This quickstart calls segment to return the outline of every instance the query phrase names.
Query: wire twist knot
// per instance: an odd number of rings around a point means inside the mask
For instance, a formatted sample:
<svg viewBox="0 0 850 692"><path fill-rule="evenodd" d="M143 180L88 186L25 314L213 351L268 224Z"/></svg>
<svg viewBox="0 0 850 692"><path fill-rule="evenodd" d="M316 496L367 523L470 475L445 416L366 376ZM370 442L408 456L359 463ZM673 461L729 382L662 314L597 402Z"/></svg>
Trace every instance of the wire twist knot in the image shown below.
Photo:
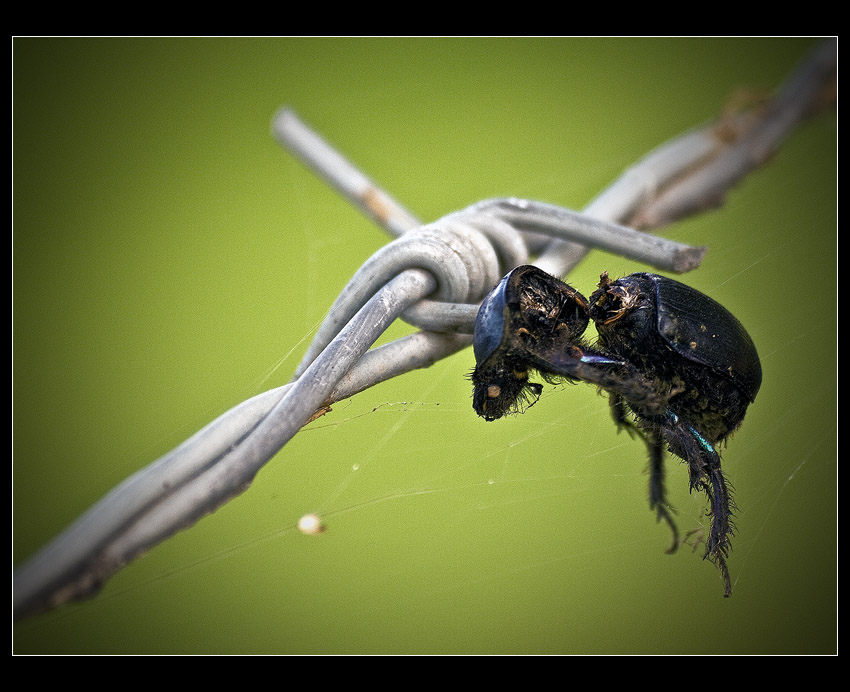
<svg viewBox="0 0 850 692"><path fill-rule="evenodd" d="M474 214L467 217L453 215L414 229L382 247L366 260L345 286L323 322L295 374L298 378L303 372L365 304L374 295L393 278L406 271L424 271L428 273L433 287L428 299L408 308L402 316L407 322L423 329L435 331L467 331L481 300L507 270L528 260L528 252L520 233L506 222L486 214Z"/></svg>

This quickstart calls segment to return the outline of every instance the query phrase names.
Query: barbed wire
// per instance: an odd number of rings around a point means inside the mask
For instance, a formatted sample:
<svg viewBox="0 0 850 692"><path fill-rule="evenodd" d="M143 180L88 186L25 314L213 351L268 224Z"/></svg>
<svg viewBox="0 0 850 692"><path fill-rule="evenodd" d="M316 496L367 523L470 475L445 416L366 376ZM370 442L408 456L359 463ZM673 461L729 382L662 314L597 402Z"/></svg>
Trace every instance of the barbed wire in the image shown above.
<svg viewBox="0 0 850 692"><path fill-rule="evenodd" d="M793 74L765 108L729 115L666 143L627 170L580 213L538 201L509 198L486 200L425 225L298 118L292 109L279 110L272 122L272 135L397 239L370 257L342 291L288 385L262 393L229 410L173 450L123 482L14 573L14 616L25 617L96 593L106 579L147 549L199 520L248 488L256 474L304 425L333 404L397 375L427 366L470 345L479 301L509 269L530 261L551 274L564 277L592 247L602 248L674 273L696 268L707 251L655 237L620 224L634 224L645 230L655 229L718 203L728 189L767 158L798 123L825 103L824 94L834 89L837 44L831 40L822 44ZM380 334L398 317L423 330L372 349Z"/></svg>

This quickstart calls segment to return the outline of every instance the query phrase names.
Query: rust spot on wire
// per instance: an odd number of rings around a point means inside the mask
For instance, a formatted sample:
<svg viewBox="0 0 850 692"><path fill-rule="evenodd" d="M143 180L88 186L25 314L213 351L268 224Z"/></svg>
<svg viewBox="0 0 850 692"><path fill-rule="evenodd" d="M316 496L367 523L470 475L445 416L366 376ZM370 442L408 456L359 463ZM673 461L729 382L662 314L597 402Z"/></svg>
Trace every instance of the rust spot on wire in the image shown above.
<svg viewBox="0 0 850 692"><path fill-rule="evenodd" d="M328 413L332 411L331 405L324 405L315 412L312 415L304 424L305 426L310 423L314 421Z"/></svg>
<svg viewBox="0 0 850 692"><path fill-rule="evenodd" d="M730 145L734 143L758 124L764 116L769 102L770 95L766 90L751 88L741 88L734 91L727 100L713 131L720 143Z"/></svg>
<svg viewBox="0 0 850 692"><path fill-rule="evenodd" d="M365 190L361 196L362 201L368 212L374 216L379 222L384 223L393 215L394 209L380 192L372 187Z"/></svg>

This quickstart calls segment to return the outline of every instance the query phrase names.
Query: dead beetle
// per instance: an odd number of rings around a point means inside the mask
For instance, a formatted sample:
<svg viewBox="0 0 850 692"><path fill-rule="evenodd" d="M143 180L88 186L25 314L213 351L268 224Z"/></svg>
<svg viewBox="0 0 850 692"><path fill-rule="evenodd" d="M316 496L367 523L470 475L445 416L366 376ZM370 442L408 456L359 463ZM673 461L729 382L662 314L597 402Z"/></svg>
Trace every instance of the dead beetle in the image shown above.
<svg viewBox="0 0 850 692"><path fill-rule="evenodd" d="M473 406L476 412L487 420L492 421L519 409L525 404L532 405L542 392L542 384L528 382L529 371L532 367L527 340L541 336L557 341L567 348L577 346L589 322L586 298L566 284L532 266L521 266L510 272L484 300L477 315L473 347L477 365L472 375L474 387Z"/></svg>
<svg viewBox="0 0 850 692"><path fill-rule="evenodd" d="M581 338L589 323L587 298L569 285L533 266L525 265L512 270L482 302L476 320L473 347L477 365L472 374L474 410L489 422L533 405L542 392L542 385L529 380L530 370L537 370L546 381L584 381L604 386L620 385L630 398L650 409L655 400L644 378L626 363L594 351ZM618 366L616 374L600 369L601 365Z"/></svg>
<svg viewBox="0 0 850 692"><path fill-rule="evenodd" d="M483 302L476 322L474 342L473 408L489 422L536 400L543 386L529 381L529 370L537 370L546 381L565 379L593 383L608 392L613 417L618 427L638 434L647 444L650 460L650 505L674 532L673 550L679 545L678 532L665 498L663 460L665 448L688 463L691 488L707 493L712 519L705 555L717 565L724 577L726 597L732 592L726 560L733 531L731 516L734 506L717 449L741 423L761 384L762 374L757 351L746 330L730 312L707 296L682 283L655 274L638 273L612 281L605 273L589 300L568 285L534 267L524 266L511 271ZM590 320L595 323L599 340L591 347L582 336Z"/></svg>

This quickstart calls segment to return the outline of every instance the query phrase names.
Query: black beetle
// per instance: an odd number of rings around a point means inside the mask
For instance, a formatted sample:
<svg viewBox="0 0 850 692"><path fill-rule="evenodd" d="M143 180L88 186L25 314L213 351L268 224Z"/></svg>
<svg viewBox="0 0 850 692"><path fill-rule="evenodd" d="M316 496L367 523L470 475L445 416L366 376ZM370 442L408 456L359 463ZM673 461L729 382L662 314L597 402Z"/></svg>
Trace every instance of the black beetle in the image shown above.
<svg viewBox="0 0 850 692"><path fill-rule="evenodd" d="M619 386L634 401L641 402L646 409L661 410L645 377L620 359L612 359L589 348L581 337L589 323L587 299L574 288L533 266L525 265L512 270L483 301L477 315L473 347L477 365L472 374L474 410L489 422L533 404L542 392L542 385L529 381L529 370L537 370L545 380L555 382L561 380L590 382L603 387ZM618 366L616 373L602 369L601 365Z"/></svg>
<svg viewBox="0 0 850 692"><path fill-rule="evenodd" d="M542 392L542 385L528 381L529 371L533 366L527 343L529 338L543 337L562 344L565 349L579 347L581 337L588 325L587 300L575 290L533 266L521 266L510 272L484 300L477 315L473 348L477 365L472 375L474 387L473 406L476 412L487 420L492 421L521 408L523 404L533 404Z"/></svg>
<svg viewBox="0 0 850 692"><path fill-rule="evenodd" d="M611 282L605 273L589 301L568 285L534 267L524 266L510 272L483 302L476 321L474 347L477 365L472 375L474 410L490 422L539 397L543 386L529 381L528 371L535 368L548 382L558 378L593 383L608 392L613 417L618 427L639 434L650 451L650 507L671 526L674 536L673 551L679 545L678 532L665 499L663 461L664 447L689 463L690 487L707 493L713 518L704 556L716 563L724 577L726 597L732 592L726 560L730 546L732 501L717 449L742 422L761 385L762 371L754 343L737 319L714 300L677 280L640 272ZM582 337L591 319L595 323L599 339L591 348Z"/></svg>

